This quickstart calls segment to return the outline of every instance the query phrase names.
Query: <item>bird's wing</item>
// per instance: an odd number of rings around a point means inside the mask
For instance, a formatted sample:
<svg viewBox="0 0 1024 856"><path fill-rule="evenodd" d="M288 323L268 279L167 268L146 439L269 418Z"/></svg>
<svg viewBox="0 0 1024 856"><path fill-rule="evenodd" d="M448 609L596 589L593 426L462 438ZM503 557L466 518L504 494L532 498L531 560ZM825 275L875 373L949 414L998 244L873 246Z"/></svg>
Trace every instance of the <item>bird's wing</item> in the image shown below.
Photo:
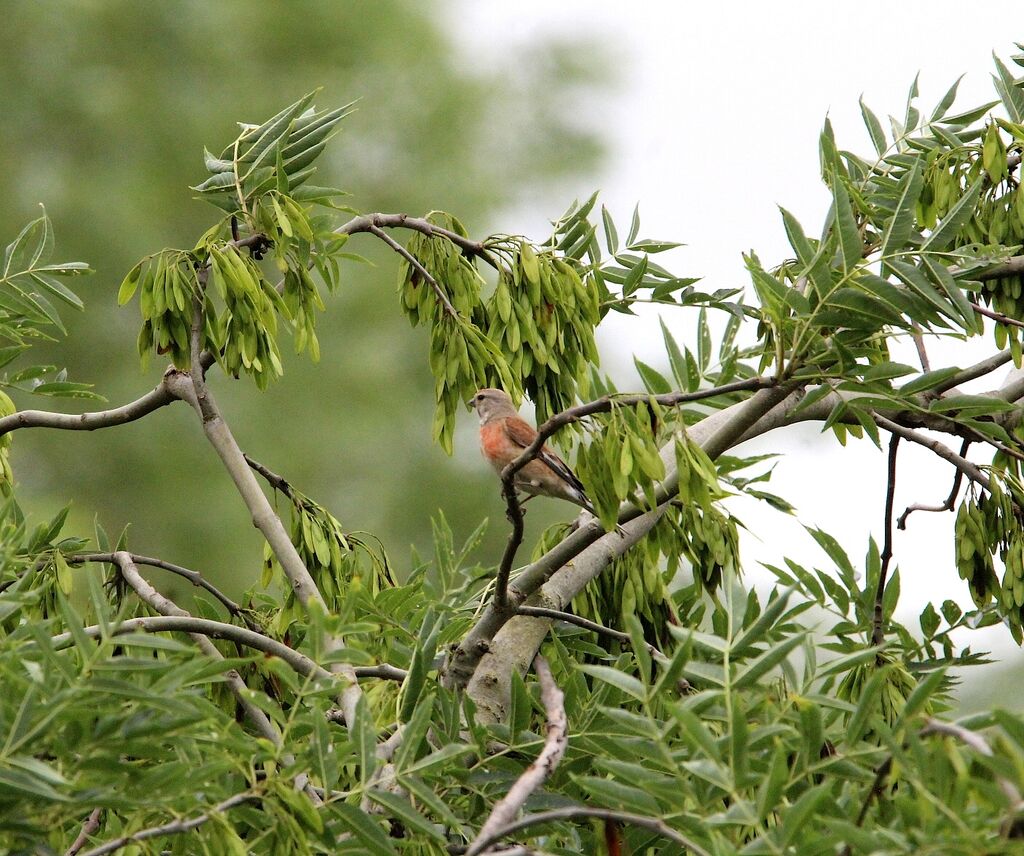
<svg viewBox="0 0 1024 856"><path fill-rule="evenodd" d="M583 485L565 462L546 445L543 445L536 458L543 462L562 479L585 496L585 490ZM508 435L511 441L525 449L533 442L537 435L535 429L519 417L509 417L506 421L506 427Z"/></svg>

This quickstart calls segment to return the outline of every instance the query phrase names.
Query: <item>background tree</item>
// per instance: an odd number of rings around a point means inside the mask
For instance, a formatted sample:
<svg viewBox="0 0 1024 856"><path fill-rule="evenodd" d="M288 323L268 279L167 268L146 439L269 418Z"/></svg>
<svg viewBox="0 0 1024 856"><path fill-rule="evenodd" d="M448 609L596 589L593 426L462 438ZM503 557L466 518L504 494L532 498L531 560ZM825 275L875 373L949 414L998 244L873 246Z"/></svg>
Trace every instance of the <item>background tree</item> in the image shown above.
<svg viewBox="0 0 1024 856"><path fill-rule="evenodd" d="M181 852L570 852L817 853L888 851L1011 852L1018 847L1024 731L1019 717L998 710L955 723L941 718L955 685L950 670L982 659L956 642L960 632L1002 621L1019 641L1024 598L1019 371L996 389L988 378L1011 361L1018 364L1024 208L1017 179L1024 136L1024 86L997 60L996 102L954 111L956 87L924 115L913 89L889 136L868 108L863 115L877 151L866 157L839 148L827 123L821 137L821 172L834 201L817 239L782 212L794 257L770 268L749 254L753 295L702 292L651 259L673 243L641 237L639 215L620 229L593 198L572 205L543 242L503 234L477 239L453 216L349 212L312 167L350 109L315 107L313 93L208 150L193 189L218 209L196 241L146 254L124 277L117 301L140 309L139 355L172 360L155 390L118 407L78 414L19 409L2 399L3 544L0 828L13 848L100 854L129 846ZM436 524L434 561L398 569L372 537L347 531L327 507L239 447L217 395L232 376L265 390L284 375L283 344L317 357L318 316L347 274L357 244L376 240L398 256L400 306L413 324L427 327L436 406L432 437L450 450L460 406L479 386L498 385L535 403L541 436L500 474L511 531L498 563L478 547L479 531L460 547L441 518ZM237 601L194 570L135 552L134 538L65 534L66 514L30 527L14 497L10 455L30 429L101 430L165 410L192 413L266 544L261 584ZM806 420L889 448L884 543L870 541L861 567L825 531L809 530L829 561L814 569L787 561L767 599L742 588L735 521L720 500L742 491L787 512L785 501L764 491L765 460L736 455L742 441ZM950 497L933 511L956 511L954 562L977 607L927 606L915 633L891 620L900 587L891 544L899 446L909 441L930 449L953 476ZM88 270L82 262L55 262L50 221L33 220L5 250L1 284L6 387L40 395L89 396L87 386L32 362L35 342L61 330L56 305L80 303L67 283ZM647 391L619 395L597 371L593 329L609 314L641 300L697 310L696 336L681 342L664 329L672 381L640 363ZM569 450L599 514L547 530L522 566L523 511L512 482L546 438ZM996 352L971 366L931 363L929 342L985 335L988 321ZM171 572L203 589L191 611L154 589L139 567ZM890 349L904 339L916 343L920 367L893 361ZM725 318L716 338L709 316Z"/></svg>
<svg viewBox="0 0 1024 856"><path fill-rule="evenodd" d="M344 131L324 154L326 170L343 183L353 205L390 211L456 210L469 224L542 188L566 188L559 198L572 198L574 181L592 170L601 152L596 137L563 107L605 81L603 50L585 41L545 40L523 49L513 76L502 65L469 65L445 23L451 11L421 3L340 4L326 0L299 0L288 13L231 0L221 4L39 4L18 0L4 5L12 32L20 34L0 59L0 83L7 94L0 120L0 156L21 166L0 174L0 234L14 236L45 200L68 254L88 259L98 273L85 294L90 313L65 316L71 335L59 350L41 348L38 363L74 366L75 375L112 401L134 395L140 377L127 355L137 320L107 298L135 260L161 246L187 245L209 225L205 205L181 194L196 178L203 146L214 135L231 136L237 119L267 116L319 84L332 104L362 99ZM432 384L418 337L401 334L401 320L391 311L394 274L387 248L361 248L376 266L350 265L340 308L324 318L321 362L315 369L285 348L282 358L296 380L257 399L232 386L221 391L245 449L288 471L351 527L371 529L403 557L412 543L429 550L433 505L397 488L403 482L422 485L424 498L449 485L450 461L419 427L430 418ZM236 594L248 586L248 574L235 557L259 546L224 483L194 479L214 461L202 448L186 444L175 453L182 466L167 472L157 467L153 449L173 449L189 422L170 410L139 426L53 445L26 437L20 477L26 496L53 514L67 502L66 482L79 483L71 513L77 524L89 527L95 513L111 531L131 522L147 530L147 550L209 567L214 579ZM461 527L472 527L491 486L483 473L466 472L445 513ZM276 413L294 410L327 427L318 437L281 429ZM381 479L374 462L397 443L408 446L395 481ZM382 388L408 403L383 425L377 417ZM179 498L192 489L205 510L200 518ZM343 484L316 460L334 460L347 472ZM155 385L161 368L155 362L149 372Z"/></svg>

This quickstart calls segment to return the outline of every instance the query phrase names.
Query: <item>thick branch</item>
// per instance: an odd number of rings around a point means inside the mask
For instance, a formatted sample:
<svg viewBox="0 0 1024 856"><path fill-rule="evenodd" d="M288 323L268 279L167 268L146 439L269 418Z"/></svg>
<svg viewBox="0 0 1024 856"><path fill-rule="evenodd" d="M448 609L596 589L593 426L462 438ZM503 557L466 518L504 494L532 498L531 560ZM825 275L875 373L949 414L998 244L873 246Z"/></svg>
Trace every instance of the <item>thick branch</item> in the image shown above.
<svg viewBox="0 0 1024 856"><path fill-rule="evenodd" d="M168 388L166 375L160 384L150 392L132 402L110 410L71 414L32 410L22 411L0 418L0 436L22 428L40 427L65 430L88 431L124 424L137 420L156 410L174 402L178 398Z"/></svg>
<svg viewBox="0 0 1024 856"><path fill-rule="evenodd" d="M503 838L533 826L554 822L591 818L607 820L648 829L664 838L682 846L698 856L710 856L709 852L669 826L659 819L638 814L595 807L577 806L570 806L527 815L497 830L485 840L474 842L475 850L462 852L481 854Z"/></svg>
<svg viewBox="0 0 1024 856"><path fill-rule="evenodd" d="M201 405L191 378L179 372L168 379L176 396L188 401L202 418L204 431L229 473L252 516L253 525L264 535L282 566L301 604L307 608L316 603L326 611L326 606L313 580L294 547L282 522L278 518L251 471L229 428L220 415L211 391L204 387L205 397Z"/></svg>
<svg viewBox="0 0 1024 856"><path fill-rule="evenodd" d="M1024 274L1024 256L1015 256L978 274L972 274L970 278L979 281L985 281L1015 275ZM955 273L952 269L950 273Z"/></svg>
<svg viewBox="0 0 1024 856"><path fill-rule="evenodd" d="M568 724L564 707L564 695L556 684L544 658L538 654L533 664L541 686L541 698L547 717L547 733L544 745L537 757L511 787L505 796L495 804L489 816L466 852L466 856L476 856L484 851L490 842L496 841L503 837L502 829L512 822L531 794L541 787L557 766L564 755L568 742Z"/></svg>
<svg viewBox="0 0 1024 856"><path fill-rule="evenodd" d="M258 795L250 793L242 793L233 796L223 801L204 813L188 819L180 819L158 826L152 827L109 841L102 845L84 852L80 856L104 856L126 846L131 843L168 835L185 833L195 829L207 822L214 816L243 803L260 799Z"/></svg>

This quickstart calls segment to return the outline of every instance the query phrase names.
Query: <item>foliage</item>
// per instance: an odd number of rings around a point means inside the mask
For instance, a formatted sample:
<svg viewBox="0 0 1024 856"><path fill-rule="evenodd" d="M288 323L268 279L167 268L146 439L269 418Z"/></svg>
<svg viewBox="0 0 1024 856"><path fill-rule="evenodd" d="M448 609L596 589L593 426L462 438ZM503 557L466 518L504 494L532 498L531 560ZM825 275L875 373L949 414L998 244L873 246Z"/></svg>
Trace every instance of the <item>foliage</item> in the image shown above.
<svg viewBox="0 0 1024 856"><path fill-rule="evenodd" d="M756 303L733 291L707 293L650 259L675 244L641 237L635 212L624 244L608 211L595 221L596 197L570 207L546 242L501 234L477 241L454 215L361 214L340 204L341 191L305 183L347 108L316 110L310 94L261 124L244 124L194 189L224 212L190 249L166 249L146 257L125 276L118 301L140 300L142 357L167 352L173 362L155 391L123 407L80 416L26 411L0 415L5 496L0 511L0 723L0 838L7 852L406 853L491 852L490 830L544 852L841 853L1016 852L1024 783L1024 718L999 710L951 723L958 670L985 660L961 642L974 629L1003 622L1019 642L1024 591L1019 376L981 396L959 388L1020 357L1014 317L1021 273L1018 169L1024 142L1024 87L999 63L996 88L1009 119L987 118L992 105L950 116L955 86L925 121L911 98L890 142L867 107L863 112L877 158L840 151L827 125L821 139L822 171L834 201L818 239L783 211L794 258L771 268L748 256ZM460 401L484 383L533 400L542 433L569 449L598 513L546 531L527 566L512 569L522 536L520 500L506 492L512 535L499 565L481 546L483 523L459 546L443 514L434 519L434 558L396 566L371 535L348 532L330 510L240 451L212 392L224 375L249 375L260 391L282 374L280 335L317 358L316 318L350 261L355 236L377 237L399 255L399 309L430 330L428 361L435 378L435 439L450 451ZM12 432L34 427L92 430L143 418L162 406L192 407L265 542L263 580L238 604L191 569L133 553L126 531L114 543L98 525L90 540L66 534L67 511L32 527L12 494ZM787 501L764 490L766 458L725 454L744 439L803 420L816 420L839 438L891 435L885 537L858 566L828 532L807 529L828 561L810 569L787 557L767 595L745 588L730 495L744 493L789 513ZM916 629L894 621L901 576L891 565L892 495L900 441L928 446L957 473L947 512L969 482L953 523L954 563L976 602L967 613L950 601L923 609ZM40 337L64 329L43 292L80 306L58 277L84 272L83 264L47 265L52 233L44 217L17 237L5 257L1 327L12 364ZM638 361L645 392L623 396L598 373L593 331L610 310L629 314L640 299L697 313L692 350L662 322L669 378ZM997 354L973 367L914 368L891 359L894 344L982 336L993 305ZM192 615L151 588L140 567L175 573L204 588ZM921 427L962 439L961 453L918 432ZM33 391L81 394L61 376ZM993 457L980 465L965 457L972 443ZM275 510L253 473L274 488Z"/></svg>

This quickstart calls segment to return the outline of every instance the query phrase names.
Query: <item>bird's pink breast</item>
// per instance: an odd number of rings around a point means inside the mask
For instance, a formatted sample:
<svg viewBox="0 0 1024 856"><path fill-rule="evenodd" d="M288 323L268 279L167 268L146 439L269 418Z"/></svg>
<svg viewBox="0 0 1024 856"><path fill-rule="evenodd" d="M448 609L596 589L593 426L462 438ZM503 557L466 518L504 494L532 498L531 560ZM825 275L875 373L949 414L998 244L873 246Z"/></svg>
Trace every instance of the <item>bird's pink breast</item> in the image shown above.
<svg viewBox="0 0 1024 856"><path fill-rule="evenodd" d="M513 458L511 445L505 433L503 425L498 421L481 427L480 432L480 441L482 454L499 470Z"/></svg>

